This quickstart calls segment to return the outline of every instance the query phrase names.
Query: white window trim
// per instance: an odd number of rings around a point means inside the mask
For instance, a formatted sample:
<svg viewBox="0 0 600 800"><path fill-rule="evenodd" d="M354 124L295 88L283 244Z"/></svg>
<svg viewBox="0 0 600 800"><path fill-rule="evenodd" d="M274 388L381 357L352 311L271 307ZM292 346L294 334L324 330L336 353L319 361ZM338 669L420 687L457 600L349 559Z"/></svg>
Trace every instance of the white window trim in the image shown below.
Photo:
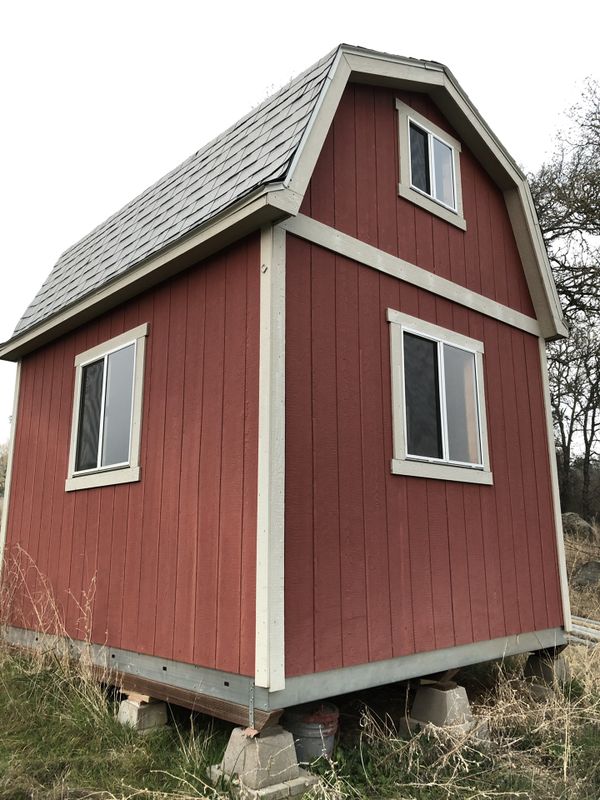
<svg viewBox="0 0 600 800"><path fill-rule="evenodd" d="M70 491L140 481L141 471L139 462L145 355L145 344L149 329L149 324L145 323L77 355L74 361L75 371L75 379L68 474L65 485L65 490ZM132 418L130 436L130 456L128 462L103 468L80 471L76 471L75 467L81 396L81 388L82 370L84 366L130 344L135 344L134 374L132 404Z"/></svg>
<svg viewBox="0 0 600 800"><path fill-rule="evenodd" d="M418 477L493 485L493 476L490 468L483 372L483 360L484 346L482 342L422 320L388 308L387 319L390 324L391 380L392 392L393 456L391 467L392 473ZM407 455L403 354L403 335L404 331L458 347L474 354L481 455L482 465L465 465L455 462ZM448 423L442 417L442 426Z"/></svg>
<svg viewBox="0 0 600 800"><path fill-rule="evenodd" d="M460 162L461 145L457 140L403 102L396 98L396 106L398 114L400 177L398 188L399 195L465 231L466 223L463 214ZM451 148L453 157L454 188L455 192L456 210L412 185L411 176L410 137L409 127L411 121L426 132Z"/></svg>

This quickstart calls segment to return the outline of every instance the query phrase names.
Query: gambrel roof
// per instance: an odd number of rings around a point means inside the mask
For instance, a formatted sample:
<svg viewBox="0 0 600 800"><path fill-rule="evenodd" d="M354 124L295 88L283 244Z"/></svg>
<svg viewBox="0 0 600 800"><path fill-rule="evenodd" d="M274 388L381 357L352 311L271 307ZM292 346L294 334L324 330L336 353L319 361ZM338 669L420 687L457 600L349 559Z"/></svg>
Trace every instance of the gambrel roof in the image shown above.
<svg viewBox="0 0 600 800"><path fill-rule="evenodd" d="M57 311L94 291L209 220L260 186L283 180L321 91L335 55L333 51L158 181L63 253L17 325L14 333L21 332L46 319Z"/></svg>
<svg viewBox="0 0 600 800"><path fill-rule="evenodd" d="M0 348L0 357L17 360L20 356L182 268L261 225L297 214L313 169L343 91L349 80L382 84L429 94L504 193L541 330L549 338L567 333L529 190L524 176L475 109L449 70L439 63L406 58L342 44L84 237L62 255L19 322L11 339Z"/></svg>

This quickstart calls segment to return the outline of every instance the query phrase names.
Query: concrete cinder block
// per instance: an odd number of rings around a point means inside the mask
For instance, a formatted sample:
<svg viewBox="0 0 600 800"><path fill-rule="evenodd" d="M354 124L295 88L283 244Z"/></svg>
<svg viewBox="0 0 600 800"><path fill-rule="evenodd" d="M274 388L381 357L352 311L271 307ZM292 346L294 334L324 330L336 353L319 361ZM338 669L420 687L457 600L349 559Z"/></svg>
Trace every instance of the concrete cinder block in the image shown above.
<svg viewBox="0 0 600 800"><path fill-rule="evenodd" d="M473 727L475 723L465 689L454 683L419 686L412 707L410 716L412 721L425 724L430 723L439 727L460 726L467 730Z"/></svg>
<svg viewBox="0 0 600 800"><path fill-rule="evenodd" d="M241 800L281 800L285 798L300 797L318 782L317 778L305 770L299 769L299 777L288 781L277 783L257 789L249 788L238 777L225 775L220 765L214 765L208 769L208 777L215 786L223 779L230 784L229 789L231 796Z"/></svg>
<svg viewBox="0 0 600 800"><path fill-rule="evenodd" d="M283 800L290 797L290 791L287 783L279 783L271 786L264 787L259 789L252 789L241 784L236 793L239 800Z"/></svg>
<svg viewBox="0 0 600 800"><path fill-rule="evenodd" d="M130 699L126 699L120 702L117 719L122 725L129 726L140 732L145 732L162 727L167 724L167 713L166 704L160 701L142 702Z"/></svg>
<svg viewBox="0 0 600 800"><path fill-rule="evenodd" d="M245 736L243 728L233 729L221 766L222 772L229 777L238 776L242 785L249 789L260 789L289 781L298 778L300 774L292 735L279 726L274 726L265 730L258 736L252 738Z"/></svg>
<svg viewBox="0 0 600 800"><path fill-rule="evenodd" d="M298 778L293 779L287 782L290 789L290 796L292 797L302 795L318 782L317 778L305 769L300 768L299 770L300 774Z"/></svg>
<svg viewBox="0 0 600 800"><path fill-rule="evenodd" d="M524 670L524 675L532 684L543 687L555 687L563 688L568 682L570 678L568 663L562 654L554 657L546 653L532 653L528 658Z"/></svg>

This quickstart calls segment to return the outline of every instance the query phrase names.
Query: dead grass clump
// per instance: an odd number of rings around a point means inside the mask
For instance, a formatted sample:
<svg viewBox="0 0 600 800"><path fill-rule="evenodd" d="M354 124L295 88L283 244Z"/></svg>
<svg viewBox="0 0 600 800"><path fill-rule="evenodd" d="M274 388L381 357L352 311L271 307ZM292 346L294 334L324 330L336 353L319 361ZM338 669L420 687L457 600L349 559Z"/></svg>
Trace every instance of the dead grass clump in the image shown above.
<svg viewBox="0 0 600 800"><path fill-rule="evenodd" d="M75 641L67 636L61 613L47 581L24 550L10 561L1 601L0 618L3 623L28 628L37 639L35 648L27 651L10 646L0 634L0 800L45 800L49 798L152 798L158 800L224 796L208 786L205 779L208 766L219 761L231 726L214 724L206 719L180 710L173 713L170 727L143 737L119 724L116 717L120 696L110 672L102 667L102 658L93 661L90 634L95 581L90 587L78 609L79 617L77 628L84 632L83 639Z"/></svg>

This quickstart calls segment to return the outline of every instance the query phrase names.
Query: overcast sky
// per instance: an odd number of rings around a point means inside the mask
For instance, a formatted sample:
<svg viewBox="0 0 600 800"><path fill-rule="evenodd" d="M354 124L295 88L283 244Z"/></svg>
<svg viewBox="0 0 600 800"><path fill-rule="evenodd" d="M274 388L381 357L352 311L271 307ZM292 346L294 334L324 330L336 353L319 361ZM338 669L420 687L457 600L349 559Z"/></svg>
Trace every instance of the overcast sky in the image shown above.
<svg viewBox="0 0 600 800"><path fill-rule="evenodd" d="M109 0L100 2L31 0L27 3L4 2L0 14L1 124L0 128L2 249L0 303L0 341L8 339L18 319L62 251L290 79L342 41L402 55L440 61L447 64L502 142L525 169L534 170L549 151L564 111L578 99L586 76L600 77L600 4L594 1L548 2L506 0L493 6L482 2L349 2L232 2ZM15 366L0 363L0 443L8 438Z"/></svg>

